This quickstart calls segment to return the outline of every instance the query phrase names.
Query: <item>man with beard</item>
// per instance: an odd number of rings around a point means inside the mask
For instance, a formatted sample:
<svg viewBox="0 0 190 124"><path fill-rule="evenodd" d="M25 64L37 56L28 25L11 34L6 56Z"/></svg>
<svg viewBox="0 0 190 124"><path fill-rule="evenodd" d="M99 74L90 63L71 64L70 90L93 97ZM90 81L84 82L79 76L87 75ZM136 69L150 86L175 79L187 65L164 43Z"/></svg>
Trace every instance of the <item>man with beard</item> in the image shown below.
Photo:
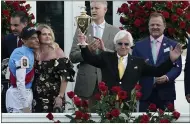
<svg viewBox="0 0 190 124"><path fill-rule="evenodd" d="M23 28L27 26L28 22L28 19L26 15L23 11L17 11L11 15L10 24L10 26L12 33L7 35L8 36L5 36L2 42L2 46L1 47L2 49L1 60L8 58L9 58L14 49L18 47L22 46L22 42L20 38L19 37L20 34Z"/></svg>
<svg viewBox="0 0 190 124"><path fill-rule="evenodd" d="M133 50L133 51L132 55L135 56L139 57L144 58L147 63L151 65L158 66L165 61L166 61L169 56L170 46L175 47L177 43L171 39L168 38L163 34L166 27L166 23L165 19L161 13L155 13L157 12L150 14L149 23L149 28L150 36L142 40L137 42ZM175 82L175 80L180 74L182 69L182 65L181 58L180 56L176 62L177 66L172 68L170 71L163 75L159 77L144 77L139 80L139 82L142 87L142 91L141 91L143 95L140 101L139 112L143 112L147 111L149 104L152 103L156 104L157 108L164 109L170 103L174 104L174 100L176 99Z"/></svg>
<svg viewBox="0 0 190 124"><path fill-rule="evenodd" d="M94 53L99 54L103 51L101 48L104 47L104 51L114 51L114 47L113 40L115 35L119 30L119 28L114 27L106 22L105 19L105 15L107 11L107 1L92 1L91 3L90 1L91 10L92 22L89 26L86 33L88 41L90 51ZM95 101L94 99L93 101L93 96L97 90L97 83L101 81L101 70L93 66L86 63L83 59L81 55L81 51L79 46L76 44L78 44L77 35L78 37L78 32L76 31L74 38L74 39L70 54L69 56L71 61L74 63L81 63L76 67L78 67L78 71L76 79L76 83L74 91L80 97L86 99L90 99L90 105L92 105ZM97 37L97 38L101 39L101 43L93 40L93 36Z"/></svg>

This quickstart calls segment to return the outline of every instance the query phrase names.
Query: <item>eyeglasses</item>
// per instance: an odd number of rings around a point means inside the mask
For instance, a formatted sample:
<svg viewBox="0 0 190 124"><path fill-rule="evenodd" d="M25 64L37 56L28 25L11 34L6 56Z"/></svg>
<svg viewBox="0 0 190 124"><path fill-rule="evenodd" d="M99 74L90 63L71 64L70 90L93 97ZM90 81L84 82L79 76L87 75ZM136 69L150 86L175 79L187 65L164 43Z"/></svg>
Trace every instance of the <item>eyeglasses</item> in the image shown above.
<svg viewBox="0 0 190 124"><path fill-rule="evenodd" d="M120 45L118 46L122 46L124 44L125 46L129 46L129 43L125 43L120 42L116 44Z"/></svg>

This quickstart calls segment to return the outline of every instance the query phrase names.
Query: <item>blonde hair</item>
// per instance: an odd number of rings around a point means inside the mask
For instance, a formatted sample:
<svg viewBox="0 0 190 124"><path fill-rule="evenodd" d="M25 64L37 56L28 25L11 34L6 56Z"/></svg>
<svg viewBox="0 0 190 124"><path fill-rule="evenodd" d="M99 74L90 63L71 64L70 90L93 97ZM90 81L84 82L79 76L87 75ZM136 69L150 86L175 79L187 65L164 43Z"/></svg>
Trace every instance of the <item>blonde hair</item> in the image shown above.
<svg viewBox="0 0 190 124"><path fill-rule="evenodd" d="M104 7L108 8L107 7L108 5L107 1L103 0L93 0L91 1L90 2L90 7L93 1L94 2L98 2L104 5Z"/></svg>
<svg viewBox="0 0 190 124"><path fill-rule="evenodd" d="M59 48L59 46L55 41L55 36L53 30L49 25L45 24L39 24L37 27L38 32L39 31L43 31L41 30L45 28L49 30L52 38L52 45L51 46L53 49L58 48Z"/></svg>
<svg viewBox="0 0 190 124"><path fill-rule="evenodd" d="M121 30L115 35L114 40L114 44L118 43L116 42L122 39L126 36L127 36L131 46L133 46L133 38L130 32L129 32L125 30Z"/></svg>

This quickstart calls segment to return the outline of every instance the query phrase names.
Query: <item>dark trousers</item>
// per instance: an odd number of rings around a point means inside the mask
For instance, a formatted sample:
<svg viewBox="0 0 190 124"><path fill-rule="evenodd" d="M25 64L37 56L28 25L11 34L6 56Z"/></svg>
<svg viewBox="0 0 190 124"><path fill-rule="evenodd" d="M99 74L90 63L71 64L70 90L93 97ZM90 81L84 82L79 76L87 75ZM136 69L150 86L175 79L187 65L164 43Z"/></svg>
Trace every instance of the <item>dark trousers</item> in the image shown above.
<svg viewBox="0 0 190 124"><path fill-rule="evenodd" d="M147 112L148 106L149 108L150 103L152 103L156 104L157 108L159 108L163 110L165 110L165 109L169 103L170 103L174 104L174 100L161 100L161 99L158 94L158 92L156 88L153 88L152 92L150 96L147 100L140 100L139 112Z"/></svg>

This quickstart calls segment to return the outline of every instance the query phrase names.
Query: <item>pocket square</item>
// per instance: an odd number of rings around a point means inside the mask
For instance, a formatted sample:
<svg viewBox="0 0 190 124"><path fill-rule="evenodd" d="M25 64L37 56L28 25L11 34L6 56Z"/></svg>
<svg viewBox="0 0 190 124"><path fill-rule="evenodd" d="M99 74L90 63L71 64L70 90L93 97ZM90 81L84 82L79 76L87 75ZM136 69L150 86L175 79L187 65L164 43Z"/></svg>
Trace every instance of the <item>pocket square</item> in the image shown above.
<svg viewBox="0 0 190 124"><path fill-rule="evenodd" d="M134 69L138 69L137 65L136 67L135 65Z"/></svg>
<svg viewBox="0 0 190 124"><path fill-rule="evenodd" d="M170 51L170 50L169 46L168 48L164 49L164 53Z"/></svg>

